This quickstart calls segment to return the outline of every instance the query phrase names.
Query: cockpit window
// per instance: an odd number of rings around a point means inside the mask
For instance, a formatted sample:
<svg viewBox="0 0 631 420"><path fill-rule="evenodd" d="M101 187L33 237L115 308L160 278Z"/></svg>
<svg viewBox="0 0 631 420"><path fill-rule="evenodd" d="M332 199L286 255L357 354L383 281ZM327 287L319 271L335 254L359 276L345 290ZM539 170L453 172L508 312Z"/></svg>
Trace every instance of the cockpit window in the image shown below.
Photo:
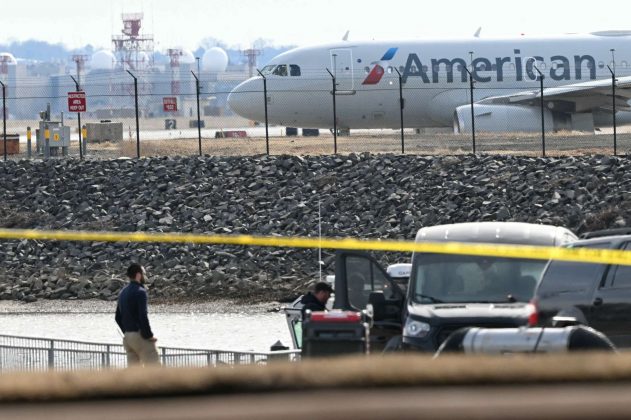
<svg viewBox="0 0 631 420"><path fill-rule="evenodd" d="M288 75L287 70L287 65L279 65L274 69L272 74L279 76L286 76Z"/></svg>
<svg viewBox="0 0 631 420"><path fill-rule="evenodd" d="M273 71L276 66L274 65L266 65L261 71L261 72L263 75L267 75L272 74Z"/></svg>
<svg viewBox="0 0 631 420"><path fill-rule="evenodd" d="M299 66L294 64L290 65L290 76L299 76L301 75L301 71Z"/></svg>

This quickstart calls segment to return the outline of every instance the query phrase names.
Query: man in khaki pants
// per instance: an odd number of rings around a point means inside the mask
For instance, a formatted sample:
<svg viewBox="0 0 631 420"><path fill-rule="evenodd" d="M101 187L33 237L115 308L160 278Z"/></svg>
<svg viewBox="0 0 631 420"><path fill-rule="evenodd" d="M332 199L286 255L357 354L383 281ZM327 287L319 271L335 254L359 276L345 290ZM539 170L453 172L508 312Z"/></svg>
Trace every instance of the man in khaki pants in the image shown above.
<svg viewBox="0 0 631 420"><path fill-rule="evenodd" d="M127 275L130 279L129 283L119 294L115 318L118 325L124 334L123 345L127 354L128 366L140 364L144 365L160 363L156 345L157 338L155 338L151 330L148 318L147 304L148 298L145 286L146 274L144 267L136 263L132 263L127 270Z"/></svg>

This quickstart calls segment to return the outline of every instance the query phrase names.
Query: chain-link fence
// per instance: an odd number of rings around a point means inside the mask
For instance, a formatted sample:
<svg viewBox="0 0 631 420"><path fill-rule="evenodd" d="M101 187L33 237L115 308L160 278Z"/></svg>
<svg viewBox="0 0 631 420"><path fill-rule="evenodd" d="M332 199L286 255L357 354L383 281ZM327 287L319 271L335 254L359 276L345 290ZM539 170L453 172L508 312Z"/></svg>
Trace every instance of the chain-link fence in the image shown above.
<svg viewBox="0 0 631 420"><path fill-rule="evenodd" d="M91 158L102 157L210 154L214 155L317 154L375 152L426 154L493 153L514 153L530 155L599 153L624 154L631 148L631 131L625 124L631 123L628 112L613 113L615 106L624 111L628 105L626 97L615 94L615 77L608 79L602 68L597 73L602 84L611 79L611 93L603 85L599 89L601 104L581 110L575 105L591 93L576 88L576 95L548 95L550 88L574 82L522 77L523 81L482 83L457 68L424 69L426 77L410 77L410 70L387 67L378 84L364 84L370 67L346 74L341 70L316 69L288 70L285 76L263 71L259 77L243 84L243 74L219 75L179 71L161 72L92 71L79 81L68 75L49 77L46 84L39 79L15 79L5 83L6 133L5 150L10 157L46 156L49 145L51 156L80 156L79 137L85 134L85 155ZM86 92L87 112L80 114L68 112L68 92L76 91L78 87ZM506 80L520 80L506 69L503 76ZM621 68L617 77L627 76L630 70Z"/></svg>

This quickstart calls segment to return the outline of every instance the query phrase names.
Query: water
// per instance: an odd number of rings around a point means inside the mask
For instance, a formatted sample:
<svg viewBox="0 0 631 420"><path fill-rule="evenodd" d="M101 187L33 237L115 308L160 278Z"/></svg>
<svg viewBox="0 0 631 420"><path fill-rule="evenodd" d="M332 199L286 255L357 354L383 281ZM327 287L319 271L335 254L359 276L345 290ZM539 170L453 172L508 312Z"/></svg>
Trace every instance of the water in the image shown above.
<svg viewBox="0 0 631 420"><path fill-rule="evenodd" d="M183 305L149 305L149 317L152 329L158 340L159 346L245 351L268 351L270 346L279 338L286 346L292 346L284 315L270 310L279 306L272 304L248 306L223 302ZM64 339L96 342L121 343L120 333L114 320L115 302L91 301L46 301L27 304L3 300L0 304L0 334L28 336Z"/></svg>

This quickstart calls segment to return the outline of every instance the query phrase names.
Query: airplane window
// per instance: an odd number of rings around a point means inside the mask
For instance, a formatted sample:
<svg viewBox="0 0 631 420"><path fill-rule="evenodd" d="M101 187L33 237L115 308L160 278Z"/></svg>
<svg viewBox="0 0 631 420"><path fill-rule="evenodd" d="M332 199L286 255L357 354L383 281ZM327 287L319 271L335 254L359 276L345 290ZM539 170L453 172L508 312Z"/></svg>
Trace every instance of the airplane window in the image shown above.
<svg viewBox="0 0 631 420"><path fill-rule="evenodd" d="M422 67L422 71L425 73L427 73L428 69L428 66L424 65Z"/></svg>
<svg viewBox="0 0 631 420"><path fill-rule="evenodd" d="M509 65L509 69L511 70L515 70L515 65L514 63L510 63Z"/></svg>
<svg viewBox="0 0 631 420"><path fill-rule="evenodd" d="M267 65L262 69L261 73L264 75L272 74L273 70L275 66L276 65Z"/></svg>
<svg viewBox="0 0 631 420"><path fill-rule="evenodd" d="M274 69L273 74L279 76L287 76L287 65L279 65Z"/></svg>
<svg viewBox="0 0 631 420"><path fill-rule="evenodd" d="M496 64L492 64L491 66L491 70L493 71L497 71L497 66Z"/></svg>
<svg viewBox="0 0 631 420"><path fill-rule="evenodd" d="M626 61L622 61L621 64L622 67L625 68L629 65L628 64Z"/></svg>
<svg viewBox="0 0 631 420"><path fill-rule="evenodd" d="M393 69L390 65L387 69L388 74L389 73L392 73L393 71Z"/></svg>
<svg viewBox="0 0 631 420"><path fill-rule="evenodd" d="M555 70L558 68L558 64L559 63L555 62L551 64L551 68Z"/></svg>
<svg viewBox="0 0 631 420"><path fill-rule="evenodd" d="M366 74L370 73L370 69L367 65L364 69Z"/></svg>
<svg viewBox="0 0 631 420"><path fill-rule="evenodd" d="M399 69L400 72L403 73L404 73L405 69L405 66L400 66Z"/></svg>
<svg viewBox="0 0 631 420"><path fill-rule="evenodd" d="M417 70L416 66L412 65L414 66L411 66L411 71L412 73L416 73L417 71Z"/></svg>
<svg viewBox="0 0 631 420"><path fill-rule="evenodd" d="M457 64L456 67L456 71L462 71L463 69L463 68L461 64Z"/></svg>
<svg viewBox="0 0 631 420"><path fill-rule="evenodd" d="M546 68L546 63L544 62L540 62L539 64L539 68L543 70L547 69Z"/></svg>
<svg viewBox="0 0 631 420"><path fill-rule="evenodd" d="M301 71L299 66L297 65L290 65L290 76L299 76L301 75Z"/></svg>
<svg viewBox="0 0 631 420"><path fill-rule="evenodd" d="M602 67L603 69L605 65L604 62L600 61L598 63L598 67L602 69Z"/></svg>
<svg viewBox="0 0 631 420"><path fill-rule="evenodd" d="M591 69L592 68L592 64L591 62L587 62L586 66L587 66L588 69Z"/></svg>
<svg viewBox="0 0 631 420"><path fill-rule="evenodd" d="M357 61L357 63L361 63L362 61L362 59L358 58Z"/></svg>

